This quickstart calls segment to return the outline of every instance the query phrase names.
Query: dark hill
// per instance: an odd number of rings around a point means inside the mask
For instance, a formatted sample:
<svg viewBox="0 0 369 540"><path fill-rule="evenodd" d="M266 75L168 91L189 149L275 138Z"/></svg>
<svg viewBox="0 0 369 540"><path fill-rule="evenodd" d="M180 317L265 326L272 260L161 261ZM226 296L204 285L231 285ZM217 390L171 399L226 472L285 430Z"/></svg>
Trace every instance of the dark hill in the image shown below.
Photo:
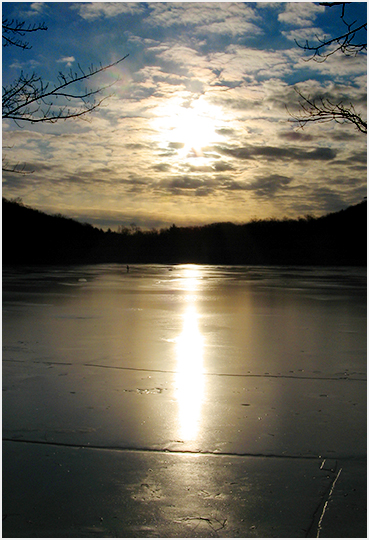
<svg viewBox="0 0 369 540"><path fill-rule="evenodd" d="M20 202L3 199L3 264L80 264L109 262L126 263L180 263L227 264L336 265L366 266L367 230L367 208L366 201L341 211L318 218L310 218L256 221L240 225L229 223L217 223L200 227L172 227L158 231L124 231L120 233L105 232L94 227L59 215L51 216L25 206Z"/></svg>

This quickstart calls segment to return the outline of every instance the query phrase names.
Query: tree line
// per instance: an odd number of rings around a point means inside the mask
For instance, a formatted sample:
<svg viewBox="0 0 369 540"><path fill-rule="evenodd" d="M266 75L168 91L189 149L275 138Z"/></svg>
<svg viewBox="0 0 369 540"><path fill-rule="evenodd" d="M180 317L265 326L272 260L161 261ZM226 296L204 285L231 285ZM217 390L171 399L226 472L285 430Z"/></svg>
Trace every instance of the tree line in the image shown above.
<svg viewBox="0 0 369 540"><path fill-rule="evenodd" d="M235 265L343 265L366 266L367 228L366 200L359 204L319 218L307 217L296 219L281 219L255 220L239 225L230 222L188 227L173 226L157 230L143 231L139 229L120 228L120 232L106 231L60 215L49 215L26 206L19 200L3 200L3 265L77 264L118 263L122 264L151 263L167 264L186 263Z"/></svg>

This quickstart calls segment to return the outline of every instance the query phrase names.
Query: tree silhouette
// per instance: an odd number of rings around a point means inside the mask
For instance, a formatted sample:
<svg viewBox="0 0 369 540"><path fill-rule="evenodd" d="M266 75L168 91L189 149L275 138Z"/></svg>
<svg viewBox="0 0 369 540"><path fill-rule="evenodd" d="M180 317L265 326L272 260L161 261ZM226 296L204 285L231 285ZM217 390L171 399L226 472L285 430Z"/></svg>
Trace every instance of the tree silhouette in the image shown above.
<svg viewBox="0 0 369 540"><path fill-rule="evenodd" d="M334 121L338 123L352 123L362 133L367 133L367 123L355 109L352 103L346 104L341 101L334 103L328 98L323 96L313 97L309 95L305 97L299 88L294 88L299 97L300 111L296 114L291 114L292 118L299 123L302 128L308 123L314 122L323 123Z"/></svg>
<svg viewBox="0 0 369 540"><path fill-rule="evenodd" d="M22 49L28 49L32 48L30 44L22 39L28 34L42 30L46 31L47 29L44 23L29 25L27 27L25 21L19 21L19 20L3 18L2 21L2 33L3 45L4 47L13 45Z"/></svg>
<svg viewBox="0 0 369 540"><path fill-rule="evenodd" d="M98 108L108 96L96 98L108 86L100 87L95 90L91 88L79 89L78 84L122 62L128 55L109 65L97 67L91 66L86 73L78 64L78 71L70 71L66 74L59 72L56 83L52 85L43 82L42 78L34 73L29 75L21 72L17 80L7 86L3 86L2 103L2 118L14 120L18 125L22 122L38 123L42 122L54 123L58 121L83 116ZM55 104L59 97L62 101L62 105ZM73 106L69 104L73 102ZM77 101L77 106L74 105Z"/></svg>
<svg viewBox="0 0 369 540"><path fill-rule="evenodd" d="M295 41L298 46L304 50L312 53L311 59L320 62L326 61L328 57L340 51L347 56L355 56L367 50L367 45L366 34L367 24L355 21L350 23L345 19L345 7L351 2L320 2L320 5L328 7L341 6L341 20L346 30L342 34L331 39L322 39L315 35L318 44L311 44L307 39L303 46L296 39Z"/></svg>
<svg viewBox="0 0 369 540"><path fill-rule="evenodd" d="M306 61L315 61L319 63L324 62L331 56L337 53L341 53L348 57L355 57L366 52L367 46L366 33L367 23L349 22L346 18L345 9L348 2L322 2L319 4L331 8L341 5L341 13L340 17L345 29L341 34L330 39L320 38L316 35L316 42L312 43L307 40L303 46L295 40L297 45L305 51L311 53L310 57ZM298 123L302 129L308 123L314 122L323 123L333 121L340 123L351 123L362 133L367 133L367 123L357 111L352 103L345 103L341 100L335 102L330 98L324 96L304 95L300 88L294 88L298 95L300 108L299 112L294 114L290 113L291 118Z"/></svg>
<svg viewBox="0 0 369 540"><path fill-rule="evenodd" d="M129 55L126 55L115 62L97 67L92 65L85 71L79 64L76 71L70 69L68 73L58 72L55 84L45 83L41 77L35 73L27 74L22 71L16 80L10 84L2 86L2 119L13 120L19 127L25 123L55 123L61 120L76 118L87 115L99 107L108 96L101 96L102 92L115 83L94 89L90 87L85 88L84 83L95 76L122 62ZM2 19L3 36L3 47L12 46L19 47L23 49L31 49L30 44L23 39L26 35L34 32L48 30L44 23L26 26L25 21ZM2 169L18 173L20 171L7 167Z"/></svg>

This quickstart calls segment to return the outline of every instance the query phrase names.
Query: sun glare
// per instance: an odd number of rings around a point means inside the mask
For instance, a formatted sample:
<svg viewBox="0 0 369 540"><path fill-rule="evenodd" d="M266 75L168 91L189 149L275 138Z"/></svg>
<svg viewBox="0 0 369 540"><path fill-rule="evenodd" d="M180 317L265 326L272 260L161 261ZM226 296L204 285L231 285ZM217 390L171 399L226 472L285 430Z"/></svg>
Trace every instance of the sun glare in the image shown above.
<svg viewBox="0 0 369 540"><path fill-rule="evenodd" d="M178 141L184 144L183 149L184 156L189 157L202 157L203 155L202 149L215 141L214 121L203 115L199 114L195 111L191 109L182 109L177 113L176 125L171 134L174 141Z"/></svg>
<svg viewBox="0 0 369 540"><path fill-rule="evenodd" d="M176 149L180 158L198 158L204 156L203 149L212 144L219 142L221 137L217 132L217 122L219 122L219 108L208 104L200 99L188 107L173 103L158 109L154 125L159 132L163 143L167 143L169 147Z"/></svg>

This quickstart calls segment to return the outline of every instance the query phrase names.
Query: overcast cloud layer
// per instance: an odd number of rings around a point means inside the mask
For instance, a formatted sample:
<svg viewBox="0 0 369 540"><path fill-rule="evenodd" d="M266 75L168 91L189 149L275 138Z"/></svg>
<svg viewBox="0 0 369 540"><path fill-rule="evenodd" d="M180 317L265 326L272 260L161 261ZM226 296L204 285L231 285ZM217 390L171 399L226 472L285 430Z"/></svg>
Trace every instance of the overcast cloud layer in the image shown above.
<svg viewBox="0 0 369 540"><path fill-rule="evenodd" d="M22 69L27 73L34 71L52 82L59 70L109 63L129 53L125 61L92 82L93 86L115 83L107 92L112 95L85 121L71 121L50 125L26 125L21 129L9 122L3 123L3 156L8 164L23 163L30 174L3 173L3 195L8 198L21 197L25 204L50 212L58 212L106 228L133 223L145 227L198 224L222 221L245 222L253 218L296 217L307 214L320 215L360 202L366 194L366 138L351 125L313 124L301 131L292 121L287 110L295 110L297 99L295 84L307 94L319 91L332 99L350 101L366 118L366 55L349 58L336 54L323 63L306 62L306 55L295 43L341 32L340 8L330 8L310 3L168 3L95 2L91 3L3 3L3 16L35 23L44 21L49 28L28 38L33 47L28 51L8 47L3 49L3 85L12 82ZM347 14L352 20L366 16L366 2L348 5Z"/></svg>

